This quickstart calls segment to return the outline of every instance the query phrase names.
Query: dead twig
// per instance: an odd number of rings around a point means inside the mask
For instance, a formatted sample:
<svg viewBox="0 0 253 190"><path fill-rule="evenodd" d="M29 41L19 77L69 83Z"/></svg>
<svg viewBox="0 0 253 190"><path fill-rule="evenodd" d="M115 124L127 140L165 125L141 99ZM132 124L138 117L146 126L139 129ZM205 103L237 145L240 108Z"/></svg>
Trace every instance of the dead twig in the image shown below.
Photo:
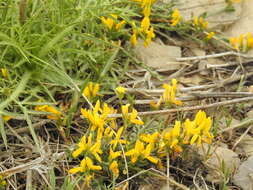
<svg viewBox="0 0 253 190"><path fill-rule="evenodd" d="M231 51L227 52L219 53L216 54L201 56L186 57L180 58L176 58L176 61L182 62L187 61L202 60L200 59L216 58L226 56L235 55L233 56L238 56L248 59L253 59L253 57L252 56L248 56L248 55L237 52Z"/></svg>
<svg viewBox="0 0 253 190"><path fill-rule="evenodd" d="M200 100L206 98L234 98L249 97L253 97L253 93L245 92L193 92L188 94L192 94L192 96L185 96L177 98L178 100L183 101L189 101ZM159 101L159 98L154 98L156 99L149 99L139 100L135 100L134 103L136 105L141 105L150 104L151 101L154 101L155 103ZM123 101L123 103L128 103L124 101Z"/></svg>
<svg viewBox="0 0 253 190"><path fill-rule="evenodd" d="M173 113L180 112L189 111L205 109L209 108L222 106L236 104L236 103L240 103L244 102L253 101L253 97L247 97L243 98L239 98L231 100L224 101L211 104L198 106L194 106L178 108L173 109L159 110L155 111L139 112L138 115L140 116L153 115L157 115ZM112 114L108 115L108 118L121 118L122 116L122 114Z"/></svg>

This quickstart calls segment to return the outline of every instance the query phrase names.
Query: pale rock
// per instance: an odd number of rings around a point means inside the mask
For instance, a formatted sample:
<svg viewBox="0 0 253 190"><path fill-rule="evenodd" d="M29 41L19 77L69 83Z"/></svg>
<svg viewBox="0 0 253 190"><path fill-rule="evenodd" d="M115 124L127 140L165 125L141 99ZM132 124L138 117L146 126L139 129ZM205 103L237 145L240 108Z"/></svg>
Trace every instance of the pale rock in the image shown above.
<svg viewBox="0 0 253 190"><path fill-rule="evenodd" d="M240 187L244 190L252 190L253 188L253 156L252 156L247 159L249 160L244 161L239 167L233 178L233 183Z"/></svg>
<svg viewBox="0 0 253 190"><path fill-rule="evenodd" d="M176 7L179 9L182 16L184 20L188 20L192 19L192 15L197 16L199 16L205 13L207 14L207 20L209 23L209 28L217 28L217 27L221 28L232 24L237 20L239 19L242 11L242 3L234 3L233 5L235 9L235 11L231 12L226 12L224 11L227 5L224 0L177 0L176 3ZM168 3L172 1L170 0L161 0L165 3ZM252 0L248 0L246 1L250 1Z"/></svg>
<svg viewBox="0 0 253 190"><path fill-rule="evenodd" d="M216 148L211 146L206 145L201 149L203 150L199 150L199 154L204 160L204 164L206 165L207 169L207 173L206 180L211 182L218 183L222 182L224 178L223 179L224 176L222 172L222 164L224 163L225 168L229 170L232 174L239 166L240 162L240 160L237 154L231 150L227 148L222 147L218 147ZM210 155L206 155L208 151L209 153L210 151Z"/></svg>
<svg viewBox="0 0 253 190"><path fill-rule="evenodd" d="M186 64L181 62L177 62L175 58L177 58L181 57L181 48L176 46L172 46L164 45L154 42L151 42L148 47L144 47L143 42L143 40L138 40L138 43L134 49L134 51L138 58L145 64L150 67L158 69L166 68L168 70L177 70L181 68L181 65Z"/></svg>
<svg viewBox="0 0 253 190"><path fill-rule="evenodd" d="M253 138L249 135L245 135L240 141L237 146L236 151L237 153L244 154L247 156L253 156ZM237 143L238 138L236 141Z"/></svg>

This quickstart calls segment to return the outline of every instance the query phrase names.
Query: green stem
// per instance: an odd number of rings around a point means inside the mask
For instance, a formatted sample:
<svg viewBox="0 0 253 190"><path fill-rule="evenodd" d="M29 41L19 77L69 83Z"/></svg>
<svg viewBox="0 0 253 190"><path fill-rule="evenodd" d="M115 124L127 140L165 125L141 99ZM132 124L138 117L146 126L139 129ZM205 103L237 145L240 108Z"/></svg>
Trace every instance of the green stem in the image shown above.
<svg viewBox="0 0 253 190"><path fill-rule="evenodd" d="M8 104L17 98L20 94L25 89L26 85L28 82L30 78L31 74L30 72L26 72L21 78L21 81L20 81L18 86L10 96L10 97L6 99L6 100L1 103L0 104L0 111L3 111L4 108L8 106Z"/></svg>

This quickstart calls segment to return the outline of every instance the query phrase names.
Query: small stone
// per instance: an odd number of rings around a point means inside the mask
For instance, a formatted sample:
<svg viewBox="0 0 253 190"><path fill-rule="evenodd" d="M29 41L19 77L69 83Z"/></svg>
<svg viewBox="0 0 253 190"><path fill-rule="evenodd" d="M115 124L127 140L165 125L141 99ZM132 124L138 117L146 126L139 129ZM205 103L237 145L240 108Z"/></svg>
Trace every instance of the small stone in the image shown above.
<svg viewBox="0 0 253 190"><path fill-rule="evenodd" d="M240 187L244 190L252 190L253 188L253 156L252 156L247 159L249 160L244 161L239 167L236 173L233 178L233 183Z"/></svg>
<svg viewBox="0 0 253 190"><path fill-rule="evenodd" d="M150 67L158 69L166 68L168 70L176 70L180 69L183 64L186 64L181 62L177 62L175 58L180 58L182 53L181 52L181 48L176 46L173 46L163 45L156 42L151 42L148 47L144 47L143 42L143 40L138 40L138 43L134 49L134 51L138 58L145 64Z"/></svg>
<svg viewBox="0 0 253 190"><path fill-rule="evenodd" d="M245 135L238 144L236 150L237 151L241 154L245 154L247 156L253 156L253 138L249 135ZM237 140L236 141L237 143Z"/></svg>
<svg viewBox="0 0 253 190"><path fill-rule="evenodd" d="M209 158L203 163L207 166L207 173L206 180L211 182L218 183L222 182L224 179L224 175L222 172L224 167L230 171L232 173L239 167L240 161L240 160L237 154L231 150L227 148L221 147L216 147L218 148L211 147ZM203 149L199 151L200 156L204 157L203 158L203 160L206 156L207 151L208 153L208 145L205 145Z"/></svg>

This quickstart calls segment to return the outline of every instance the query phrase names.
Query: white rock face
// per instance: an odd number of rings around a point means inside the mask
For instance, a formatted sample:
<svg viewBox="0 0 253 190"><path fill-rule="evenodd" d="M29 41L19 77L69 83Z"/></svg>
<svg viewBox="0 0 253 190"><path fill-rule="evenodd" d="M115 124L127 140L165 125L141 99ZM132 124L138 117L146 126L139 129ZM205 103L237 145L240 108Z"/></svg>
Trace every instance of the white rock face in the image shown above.
<svg viewBox="0 0 253 190"><path fill-rule="evenodd" d="M253 188L253 156L252 156L247 159L249 160L247 160L241 164L233 179L233 181L236 185L240 186L243 190L252 190Z"/></svg>

